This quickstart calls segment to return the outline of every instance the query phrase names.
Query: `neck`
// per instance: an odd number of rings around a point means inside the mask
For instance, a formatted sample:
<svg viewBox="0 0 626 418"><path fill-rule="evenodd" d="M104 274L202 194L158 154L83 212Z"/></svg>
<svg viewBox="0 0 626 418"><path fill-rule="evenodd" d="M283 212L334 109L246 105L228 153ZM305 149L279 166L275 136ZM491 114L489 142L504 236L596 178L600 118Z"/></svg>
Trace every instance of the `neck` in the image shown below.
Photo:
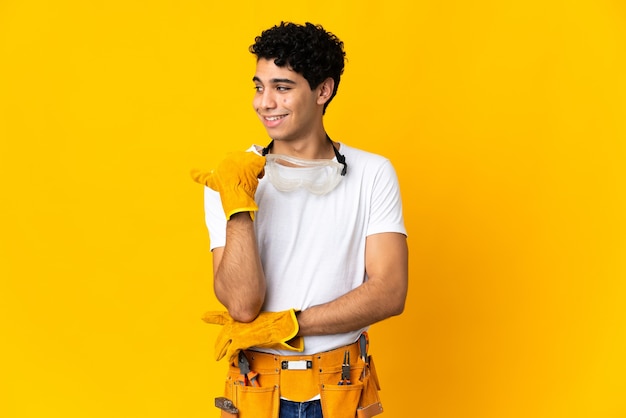
<svg viewBox="0 0 626 418"><path fill-rule="evenodd" d="M321 135L316 135L306 139L286 141L276 140L272 141L270 152L276 154L282 154L305 159L331 159L335 156L332 143L326 133L322 131Z"/></svg>

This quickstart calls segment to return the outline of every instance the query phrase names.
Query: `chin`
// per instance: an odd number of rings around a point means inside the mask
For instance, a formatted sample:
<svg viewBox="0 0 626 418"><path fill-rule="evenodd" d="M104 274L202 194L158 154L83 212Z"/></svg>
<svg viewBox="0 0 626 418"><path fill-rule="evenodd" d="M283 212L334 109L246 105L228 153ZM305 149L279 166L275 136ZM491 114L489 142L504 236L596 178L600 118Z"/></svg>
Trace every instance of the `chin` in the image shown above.
<svg viewBox="0 0 626 418"><path fill-rule="evenodd" d="M280 141L284 140L285 136L278 133L274 132L267 131L268 135L272 140L276 141Z"/></svg>

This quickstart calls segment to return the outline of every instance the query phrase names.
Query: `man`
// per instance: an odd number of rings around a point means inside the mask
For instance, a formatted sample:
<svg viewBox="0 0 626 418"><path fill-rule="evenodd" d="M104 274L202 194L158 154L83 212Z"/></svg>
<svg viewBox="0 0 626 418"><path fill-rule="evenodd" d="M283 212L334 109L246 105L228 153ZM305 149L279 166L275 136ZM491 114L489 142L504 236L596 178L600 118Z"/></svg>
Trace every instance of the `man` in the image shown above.
<svg viewBox="0 0 626 418"><path fill-rule="evenodd" d="M331 140L324 127L323 115L337 91L344 66L343 42L319 25L282 23L263 32L249 49L258 58L253 79L255 89L253 108L272 141L266 147L252 146L248 151L231 153L213 172L193 172L195 180L205 185L205 209L213 256L215 295L229 312L208 312L204 321L224 326L216 344L218 360L227 354L229 361L225 398L215 399L224 416L255 417L367 417L383 412L377 394L378 384L368 350L367 329L372 324L403 312L408 283L408 261L406 235L396 174L388 159Z"/></svg>

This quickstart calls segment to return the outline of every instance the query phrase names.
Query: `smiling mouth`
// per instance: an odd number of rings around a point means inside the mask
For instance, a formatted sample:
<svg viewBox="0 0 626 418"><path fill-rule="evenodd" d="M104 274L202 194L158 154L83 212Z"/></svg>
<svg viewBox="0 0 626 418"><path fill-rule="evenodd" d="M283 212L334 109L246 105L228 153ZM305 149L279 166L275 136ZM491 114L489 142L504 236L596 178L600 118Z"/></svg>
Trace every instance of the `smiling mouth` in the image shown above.
<svg viewBox="0 0 626 418"><path fill-rule="evenodd" d="M287 116L285 115L280 115L278 116L265 116L264 119L268 121L276 121L281 119Z"/></svg>

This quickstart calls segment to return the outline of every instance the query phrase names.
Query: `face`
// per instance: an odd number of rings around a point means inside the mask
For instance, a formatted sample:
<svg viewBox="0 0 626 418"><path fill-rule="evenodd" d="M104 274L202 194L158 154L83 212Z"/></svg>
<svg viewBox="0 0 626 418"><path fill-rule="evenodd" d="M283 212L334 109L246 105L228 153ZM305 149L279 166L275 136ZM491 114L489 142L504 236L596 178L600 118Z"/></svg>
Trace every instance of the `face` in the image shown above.
<svg viewBox="0 0 626 418"><path fill-rule="evenodd" d="M321 128L323 131L322 120L324 97L324 87L319 87L311 90L307 80L300 74L293 71L287 67L279 67L274 64L273 60L259 59L256 66L256 71L253 81L255 85L255 95L253 101L253 106L260 120L271 138L277 141L292 141L305 140L319 133Z"/></svg>

